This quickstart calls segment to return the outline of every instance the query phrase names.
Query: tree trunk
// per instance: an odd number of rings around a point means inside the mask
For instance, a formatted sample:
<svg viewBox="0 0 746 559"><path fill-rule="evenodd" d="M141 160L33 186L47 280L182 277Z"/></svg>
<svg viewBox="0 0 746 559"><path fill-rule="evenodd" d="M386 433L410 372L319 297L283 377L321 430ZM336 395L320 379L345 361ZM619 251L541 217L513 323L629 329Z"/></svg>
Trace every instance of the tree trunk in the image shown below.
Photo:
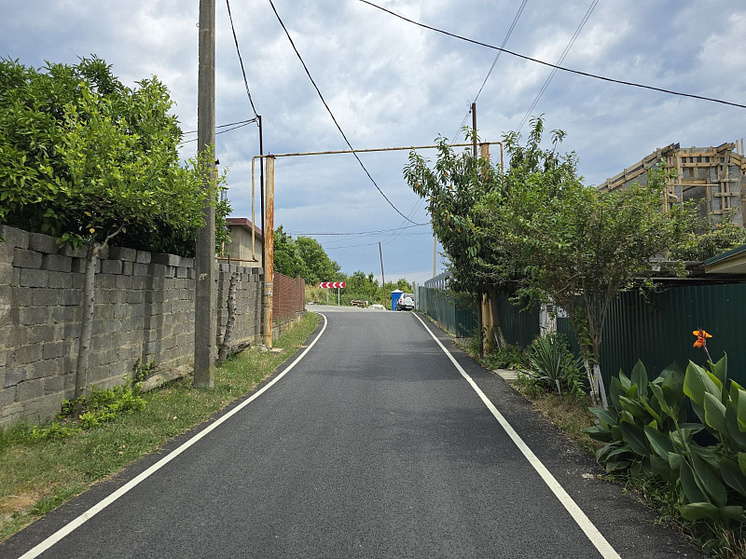
<svg viewBox="0 0 746 559"><path fill-rule="evenodd" d="M230 277L227 301L227 309L228 315L223 340L219 349L218 358L218 362L223 362L227 359L234 327L237 304L237 287L239 274L234 272Z"/></svg>
<svg viewBox="0 0 746 559"><path fill-rule="evenodd" d="M601 374L600 364L597 362L593 364L593 376L596 383L596 388L597 392L600 396L601 404L604 409L608 409L608 402L602 375Z"/></svg>
<svg viewBox="0 0 746 559"><path fill-rule="evenodd" d="M484 359L484 346L483 311L483 293L481 289L480 289L477 295L477 308L478 330L478 335L479 357Z"/></svg>
<svg viewBox="0 0 746 559"><path fill-rule="evenodd" d="M104 245L92 241L88 248L84 277L83 296L81 303L81 329L76 367L75 386L75 399L85 397L87 389L88 368L95 300L95 278L98 256Z"/></svg>
<svg viewBox="0 0 746 559"><path fill-rule="evenodd" d="M594 376L594 369L595 365L591 365L590 359L583 357L584 367L586 371L588 379L592 406L598 407L600 403L598 397L597 391L597 387Z"/></svg>

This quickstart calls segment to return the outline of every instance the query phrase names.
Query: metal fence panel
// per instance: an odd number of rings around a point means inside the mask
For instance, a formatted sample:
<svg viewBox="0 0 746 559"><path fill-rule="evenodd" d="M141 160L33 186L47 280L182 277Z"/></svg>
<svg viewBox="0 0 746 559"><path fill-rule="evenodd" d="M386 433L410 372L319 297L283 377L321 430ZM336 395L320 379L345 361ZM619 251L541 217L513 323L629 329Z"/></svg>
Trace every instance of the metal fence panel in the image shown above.
<svg viewBox="0 0 746 559"><path fill-rule="evenodd" d="M701 327L714 336L707 341L710 354L716 362L727 352L729 367L729 377L741 384L746 384L746 329L743 324L746 311L746 284L705 285L669 287L643 296L636 291L623 293L611 304L604 329L601 350L601 368L608 387L611 375L616 375L620 369L629 373L639 358L644 363L650 377L654 378L667 366L675 361L684 370L690 360L702 365L707 361L703 350L692 347L696 337L691 332ZM567 333L577 352L574 334L565 319L558 319L558 330Z"/></svg>
<svg viewBox="0 0 746 559"><path fill-rule="evenodd" d="M511 344L525 347L531 344L535 338L540 335L539 312L538 305L525 310L519 305L513 304L510 300L513 295L503 292L491 295L495 300L498 314L497 320L506 341Z"/></svg>
<svg viewBox="0 0 746 559"><path fill-rule="evenodd" d="M456 336L465 337L474 335L478 323L475 309L465 307L458 299L448 292L433 288L423 287L418 287L417 308L441 324L448 331Z"/></svg>

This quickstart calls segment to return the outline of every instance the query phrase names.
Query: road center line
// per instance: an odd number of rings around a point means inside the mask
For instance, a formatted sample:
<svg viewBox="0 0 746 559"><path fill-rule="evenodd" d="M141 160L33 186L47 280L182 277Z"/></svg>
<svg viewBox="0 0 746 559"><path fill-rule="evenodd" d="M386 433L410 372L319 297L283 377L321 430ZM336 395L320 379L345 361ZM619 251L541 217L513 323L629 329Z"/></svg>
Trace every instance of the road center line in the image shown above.
<svg viewBox="0 0 746 559"><path fill-rule="evenodd" d="M252 402L276 383L295 367L313 347L323 334L327 326L327 319L323 314L318 313L324 320L324 324L318 335L308 346L283 372L279 374L253 395L175 449L134 478L76 518L45 539L18 559L32 559L37 557L117 500L178 456Z"/></svg>
<svg viewBox="0 0 746 559"><path fill-rule="evenodd" d="M453 356L418 315L413 314L440 347L463 377L470 385L514 443L585 534L604 559L620 559L619 555L585 514L508 422L505 418Z"/></svg>

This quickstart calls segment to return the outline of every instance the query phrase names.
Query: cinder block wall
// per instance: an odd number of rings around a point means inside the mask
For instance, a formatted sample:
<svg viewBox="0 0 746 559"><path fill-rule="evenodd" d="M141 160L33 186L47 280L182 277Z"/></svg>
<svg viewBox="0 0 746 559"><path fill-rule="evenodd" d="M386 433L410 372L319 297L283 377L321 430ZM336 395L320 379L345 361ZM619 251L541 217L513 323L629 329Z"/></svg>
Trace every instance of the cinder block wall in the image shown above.
<svg viewBox="0 0 746 559"><path fill-rule="evenodd" d="M79 306L82 295L85 252L67 247L59 249L54 238L0 225L0 298L0 427L20 420L39 421L53 417L60 409L62 401L73 397L75 369L81 327ZM103 388L120 384L130 377L137 358L146 363L153 361L160 367L173 367L193 361L195 272L193 259L167 254L157 254L112 246L102 255L97 272L94 322L88 375L89 383ZM218 343L222 338L227 317L227 292L230 273L239 273L238 308L232 346L237 347L261 341L261 293L262 269L222 264L218 276Z"/></svg>

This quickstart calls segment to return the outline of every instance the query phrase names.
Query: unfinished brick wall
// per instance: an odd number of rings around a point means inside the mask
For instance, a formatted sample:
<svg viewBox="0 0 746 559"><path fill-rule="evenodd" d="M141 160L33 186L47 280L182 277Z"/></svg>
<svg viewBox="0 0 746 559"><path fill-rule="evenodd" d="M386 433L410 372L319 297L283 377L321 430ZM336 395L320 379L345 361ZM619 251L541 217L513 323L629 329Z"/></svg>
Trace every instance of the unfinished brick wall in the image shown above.
<svg viewBox="0 0 746 559"><path fill-rule="evenodd" d="M67 248L59 249L54 238L0 225L0 298L0 427L22 419L37 421L52 417L59 411L62 400L73 397L74 375L81 326L79 305L83 289L84 251ZM96 291L92 343L88 375L89 383L102 387L120 384L131 375L134 363L155 361L159 367L175 367L193 360L195 271L193 259L167 254L156 254L124 248L112 247L102 255L96 277ZM222 337L226 320L228 278L231 272L239 273L238 308L232 346L241 347L261 340L261 293L262 269L221 264L218 281L218 344Z"/></svg>

